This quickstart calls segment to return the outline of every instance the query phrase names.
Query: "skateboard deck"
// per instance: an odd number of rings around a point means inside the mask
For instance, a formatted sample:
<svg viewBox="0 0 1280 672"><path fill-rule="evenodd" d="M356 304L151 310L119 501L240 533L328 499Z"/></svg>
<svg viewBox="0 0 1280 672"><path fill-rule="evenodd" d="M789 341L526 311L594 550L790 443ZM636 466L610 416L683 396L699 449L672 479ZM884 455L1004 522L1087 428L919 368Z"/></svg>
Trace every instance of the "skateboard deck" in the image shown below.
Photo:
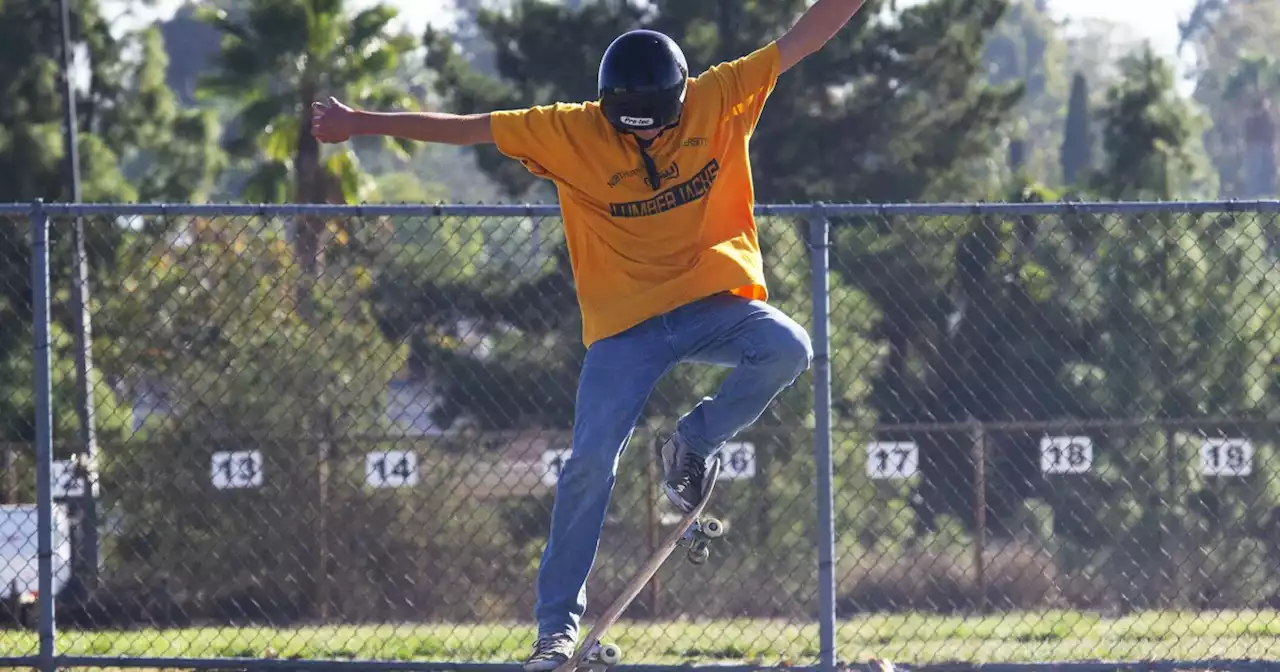
<svg viewBox="0 0 1280 672"><path fill-rule="evenodd" d="M714 490L714 481L699 504L689 513L685 514L624 588L623 592L604 612L595 622L573 655L553 672L570 672L582 668L602 668L611 667L620 661L621 650L615 645L601 643L605 635L675 549L684 542L690 546L688 556L692 564L700 564L706 560L709 554L707 542L723 534L723 525L714 518L701 518Z"/></svg>

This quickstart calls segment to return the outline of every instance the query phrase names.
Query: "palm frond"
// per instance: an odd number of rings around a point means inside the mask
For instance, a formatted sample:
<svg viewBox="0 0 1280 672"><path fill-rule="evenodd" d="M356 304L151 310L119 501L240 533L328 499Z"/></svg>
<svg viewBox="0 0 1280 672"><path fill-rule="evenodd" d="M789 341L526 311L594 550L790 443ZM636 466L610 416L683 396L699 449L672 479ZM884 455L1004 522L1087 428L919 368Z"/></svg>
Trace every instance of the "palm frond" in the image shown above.
<svg viewBox="0 0 1280 672"><path fill-rule="evenodd" d="M261 162L246 181L242 193L244 201L255 203L284 203L289 201L292 181L292 162Z"/></svg>
<svg viewBox="0 0 1280 672"><path fill-rule="evenodd" d="M242 25L231 20L227 12L220 8L207 5L196 6L195 15L198 20L209 25L224 35L224 42L228 37L244 41L249 41L251 36L248 30Z"/></svg>
<svg viewBox="0 0 1280 672"><path fill-rule="evenodd" d="M417 151L419 144L407 139L388 136L384 136L382 144L386 150L392 154L397 160L404 161L410 160Z"/></svg>
<svg viewBox="0 0 1280 672"><path fill-rule="evenodd" d="M251 100L247 105L242 106L229 125L230 129L223 144L225 149L234 156L246 157L263 148L263 134L271 134L274 126L278 125L278 120L291 118L292 101L282 96L267 96Z"/></svg>
<svg viewBox="0 0 1280 672"><path fill-rule="evenodd" d="M325 160L324 167L326 172L335 178L341 190L341 195L345 203L358 203L363 201L374 187L374 182L361 169L358 161L353 152L346 148L334 152Z"/></svg>
<svg viewBox="0 0 1280 672"><path fill-rule="evenodd" d="M347 35L346 43L349 48L359 51L365 43L372 39L381 39L390 23L400 14L397 9L386 5L378 4L364 10L357 14L350 22L350 28Z"/></svg>
<svg viewBox="0 0 1280 672"><path fill-rule="evenodd" d="M282 114L275 117L260 131L258 147L269 161L285 161L291 159L298 150L299 129L299 118L292 114Z"/></svg>

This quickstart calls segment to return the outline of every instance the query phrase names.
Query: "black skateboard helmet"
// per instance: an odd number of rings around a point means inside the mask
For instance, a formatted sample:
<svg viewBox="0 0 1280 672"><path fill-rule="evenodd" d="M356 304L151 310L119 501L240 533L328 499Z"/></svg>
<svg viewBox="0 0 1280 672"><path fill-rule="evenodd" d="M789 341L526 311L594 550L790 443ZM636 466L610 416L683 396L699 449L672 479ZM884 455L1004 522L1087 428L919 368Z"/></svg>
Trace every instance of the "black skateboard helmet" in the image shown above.
<svg viewBox="0 0 1280 672"><path fill-rule="evenodd" d="M648 30L632 30L616 38L607 49L601 61L598 77L598 86L601 108L609 122L621 132L664 129L674 125L678 121L686 96L688 68L684 54L674 40L659 32Z"/></svg>

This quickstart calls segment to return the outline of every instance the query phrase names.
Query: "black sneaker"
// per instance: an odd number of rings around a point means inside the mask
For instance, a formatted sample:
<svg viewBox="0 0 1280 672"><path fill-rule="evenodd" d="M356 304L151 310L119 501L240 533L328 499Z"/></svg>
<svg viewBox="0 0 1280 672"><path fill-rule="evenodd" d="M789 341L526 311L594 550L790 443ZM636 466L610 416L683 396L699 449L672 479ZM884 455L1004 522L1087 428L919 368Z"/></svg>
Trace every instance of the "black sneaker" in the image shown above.
<svg viewBox="0 0 1280 672"><path fill-rule="evenodd" d="M658 450L658 458L664 470L663 488L669 500L679 510L685 513L691 512L702 500L718 476L720 469L719 456L703 457L690 452L679 438L677 433L673 432Z"/></svg>
<svg viewBox="0 0 1280 672"><path fill-rule="evenodd" d="M567 635L540 636L535 642L533 652L523 665L524 672L547 672L555 669L568 660L574 654L575 644L573 638Z"/></svg>

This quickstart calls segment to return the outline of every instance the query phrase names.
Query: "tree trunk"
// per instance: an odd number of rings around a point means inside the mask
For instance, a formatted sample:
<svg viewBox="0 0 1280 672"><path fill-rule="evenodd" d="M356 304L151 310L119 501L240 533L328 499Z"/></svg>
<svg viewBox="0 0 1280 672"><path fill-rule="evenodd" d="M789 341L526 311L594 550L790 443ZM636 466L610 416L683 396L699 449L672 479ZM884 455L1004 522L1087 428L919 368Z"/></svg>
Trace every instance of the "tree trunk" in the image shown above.
<svg viewBox="0 0 1280 672"><path fill-rule="evenodd" d="M295 200L299 203L324 203L321 186L319 160L319 143L310 131L311 119L311 109L307 105L301 114L297 150L295 158ZM320 273L323 260L321 241L324 228L323 218L301 215L297 218L296 243L297 258L305 276L313 279ZM309 101L314 98L314 87L308 85L303 87L302 100Z"/></svg>
<svg viewBox="0 0 1280 672"><path fill-rule="evenodd" d="M733 54L737 54L737 44L739 40L737 32L737 3L733 0L720 0L718 4L717 19L717 28L719 33L721 53L727 58L734 58Z"/></svg>

